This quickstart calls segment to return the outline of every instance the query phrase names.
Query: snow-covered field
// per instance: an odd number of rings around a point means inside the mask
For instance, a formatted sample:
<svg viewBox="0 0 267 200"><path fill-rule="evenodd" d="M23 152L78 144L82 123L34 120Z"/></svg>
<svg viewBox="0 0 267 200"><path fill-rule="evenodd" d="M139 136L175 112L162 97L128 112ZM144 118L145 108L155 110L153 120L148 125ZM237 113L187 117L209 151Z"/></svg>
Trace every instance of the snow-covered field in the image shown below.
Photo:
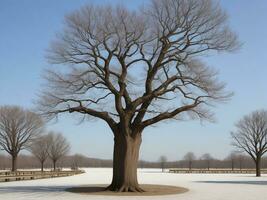
<svg viewBox="0 0 267 200"><path fill-rule="evenodd" d="M111 181L112 169L96 169L88 168L85 174L78 175L70 177L25 181L0 183L0 199L9 200L69 200L102 199L140 199L187 200L267 200L267 175L257 178L252 175L243 175L235 174L231 175L227 174L181 174L161 173L161 171L156 169L147 169L139 170L139 182L142 184L159 184L180 186L188 188L190 191L184 194L161 196L128 197L108 196L96 196L77 194L66 192L65 189L70 187L91 184L107 184Z"/></svg>

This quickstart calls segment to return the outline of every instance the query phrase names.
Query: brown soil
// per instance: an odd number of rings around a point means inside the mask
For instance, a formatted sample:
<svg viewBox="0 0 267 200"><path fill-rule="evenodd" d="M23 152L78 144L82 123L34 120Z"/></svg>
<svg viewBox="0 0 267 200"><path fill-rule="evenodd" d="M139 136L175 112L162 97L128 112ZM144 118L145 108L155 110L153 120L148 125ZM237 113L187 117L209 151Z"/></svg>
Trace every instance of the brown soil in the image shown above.
<svg viewBox="0 0 267 200"><path fill-rule="evenodd" d="M184 193L188 191L188 189L180 187L164 185L141 185L141 188L146 191L141 193L139 192L117 192L107 191L104 189L108 186L104 185L86 185L88 186L83 186L70 188L66 189L66 191L76 193L87 195L96 195L115 196L147 196L166 195L179 194Z"/></svg>

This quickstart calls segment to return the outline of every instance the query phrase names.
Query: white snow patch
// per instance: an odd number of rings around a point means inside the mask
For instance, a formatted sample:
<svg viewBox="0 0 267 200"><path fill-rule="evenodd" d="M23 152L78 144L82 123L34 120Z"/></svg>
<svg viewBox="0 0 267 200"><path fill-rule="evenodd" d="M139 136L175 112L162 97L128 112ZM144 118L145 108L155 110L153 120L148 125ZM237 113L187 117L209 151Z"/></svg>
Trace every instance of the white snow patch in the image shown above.
<svg viewBox="0 0 267 200"><path fill-rule="evenodd" d="M87 199L98 200L112 199L110 200L121 199L131 199L136 200L140 199L155 200L160 199L167 200L266 200L267 196L267 176L263 174L263 177L256 177L252 174L182 174L162 173L160 169L142 169L138 171L139 181L142 184L158 184L179 186L188 188L190 191L186 193L176 195L158 196L131 197L105 196L91 196L80 194L76 194L64 191L66 188L90 184L108 184L111 182L112 174L112 169L106 168L85 168L86 173L69 177L24 181L0 183L0 199L9 200L74 200L83 200Z"/></svg>

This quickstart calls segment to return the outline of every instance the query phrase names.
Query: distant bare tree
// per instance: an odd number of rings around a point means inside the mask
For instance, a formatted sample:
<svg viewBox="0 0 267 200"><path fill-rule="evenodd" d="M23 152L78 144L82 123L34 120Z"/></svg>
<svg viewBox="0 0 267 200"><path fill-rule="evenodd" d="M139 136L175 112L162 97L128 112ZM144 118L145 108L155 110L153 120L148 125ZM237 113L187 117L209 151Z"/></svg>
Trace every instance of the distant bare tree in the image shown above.
<svg viewBox="0 0 267 200"><path fill-rule="evenodd" d="M42 119L36 114L30 111L14 106L4 106L0 108L0 145L5 151L11 155L12 159L12 171L17 171L17 157L20 151L29 147L30 143L37 137L38 137L42 130L44 125Z"/></svg>
<svg viewBox="0 0 267 200"><path fill-rule="evenodd" d="M192 168L192 166L193 162L196 158L195 154L193 152L189 152L184 155L184 160L188 162L188 167L190 171Z"/></svg>
<svg viewBox="0 0 267 200"><path fill-rule="evenodd" d="M243 163L245 159L245 156L243 154L239 153L238 155L237 153L237 158L239 165L238 163L240 171L243 169Z"/></svg>
<svg viewBox="0 0 267 200"><path fill-rule="evenodd" d="M260 111L255 111L250 114L243 117L236 125L236 131L231 133L231 135L233 139L233 145L240 150L245 152L250 155L253 160L254 160L256 167L256 176L261 176L261 159L263 155L267 152L267 111L263 110L258 110Z"/></svg>
<svg viewBox="0 0 267 200"><path fill-rule="evenodd" d="M72 168L76 170L79 169L79 168L81 165L84 159L84 156L80 154L76 154L72 156Z"/></svg>
<svg viewBox="0 0 267 200"><path fill-rule="evenodd" d="M235 163L237 160L237 156L238 156L236 152L232 152L227 156L226 160L229 160L231 164L231 167L232 171L233 171L235 167Z"/></svg>
<svg viewBox="0 0 267 200"><path fill-rule="evenodd" d="M159 160L161 167L163 173L166 166L167 158L166 156L165 156L160 156Z"/></svg>
<svg viewBox="0 0 267 200"><path fill-rule="evenodd" d="M145 128L166 120L179 119L213 119L209 105L230 99L231 93L225 91L225 85L218 81L216 72L201 61L201 56L214 52L231 52L238 47L237 37L230 29L227 24L227 17L218 4L210 0L152 0L144 8L137 11L131 11L125 8L108 6L101 7L87 6L66 17L66 26L62 34L58 34L58 37L51 46L48 60L53 64L66 65L68 69L60 71L47 71L46 76L48 84L40 96L40 110L50 119L61 113L76 113L85 118L98 118L106 122L114 135L113 179L111 185L107 188L113 191L142 191L137 180L137 170L142 133Z"/></svg>
<svg viewBox="0 0 267 200"><path fill-rule="evenodd" d="M53 168L55 172L56 169L56 165L57 161L68 153L70 149L70 145L64 136L60 133L49 132L48 137L49 143L48 154L53 163Z"/></svg>
<svg viewBox="0 0 267 200"><path fill-rule="evenodd" d="M38 159L41 165L41 170L43 173L44 167L44 163L48 157L49 144L50 140L48 136L49 135L45 135L38 138L39 139L34 140L30 146L30 150L34 156Z"/></svg>
<svg viewBox="0 0 267 200"><path fill-rule="evenodd" d="M207 168L209 171L211 163L211 162L213 158L209 153L206 153L202 155L201 158L203 160L206 162Z"/></svg>

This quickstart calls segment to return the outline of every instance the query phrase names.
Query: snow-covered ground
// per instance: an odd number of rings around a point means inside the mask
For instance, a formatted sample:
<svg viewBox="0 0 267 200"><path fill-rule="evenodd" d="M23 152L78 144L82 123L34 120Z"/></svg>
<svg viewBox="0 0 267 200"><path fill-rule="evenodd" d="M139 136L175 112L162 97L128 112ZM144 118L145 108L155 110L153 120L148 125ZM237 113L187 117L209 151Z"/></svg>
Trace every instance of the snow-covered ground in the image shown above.
<svg viewBox="0 0 267 200"><path fill-rule="evenodd" d="M88 168L84 174L68 177L49 179L26 181L0 183L0 199L9 200L83 200L88 199L92 200L119 199L145 199L182 200L267 200L267 176L265 175L259 178L254 177L254 175L234 174L181 174L161 173L161 171L156 169L147 169L139 170L139 182L142 184L159 184L180 186L188 188L190 191L184 194L161 196L128 197L108 196L96 196L77 194L66 192L65 189L70 187L91 184L107 184L111 181L112 169L96 169Z"/></svg>

